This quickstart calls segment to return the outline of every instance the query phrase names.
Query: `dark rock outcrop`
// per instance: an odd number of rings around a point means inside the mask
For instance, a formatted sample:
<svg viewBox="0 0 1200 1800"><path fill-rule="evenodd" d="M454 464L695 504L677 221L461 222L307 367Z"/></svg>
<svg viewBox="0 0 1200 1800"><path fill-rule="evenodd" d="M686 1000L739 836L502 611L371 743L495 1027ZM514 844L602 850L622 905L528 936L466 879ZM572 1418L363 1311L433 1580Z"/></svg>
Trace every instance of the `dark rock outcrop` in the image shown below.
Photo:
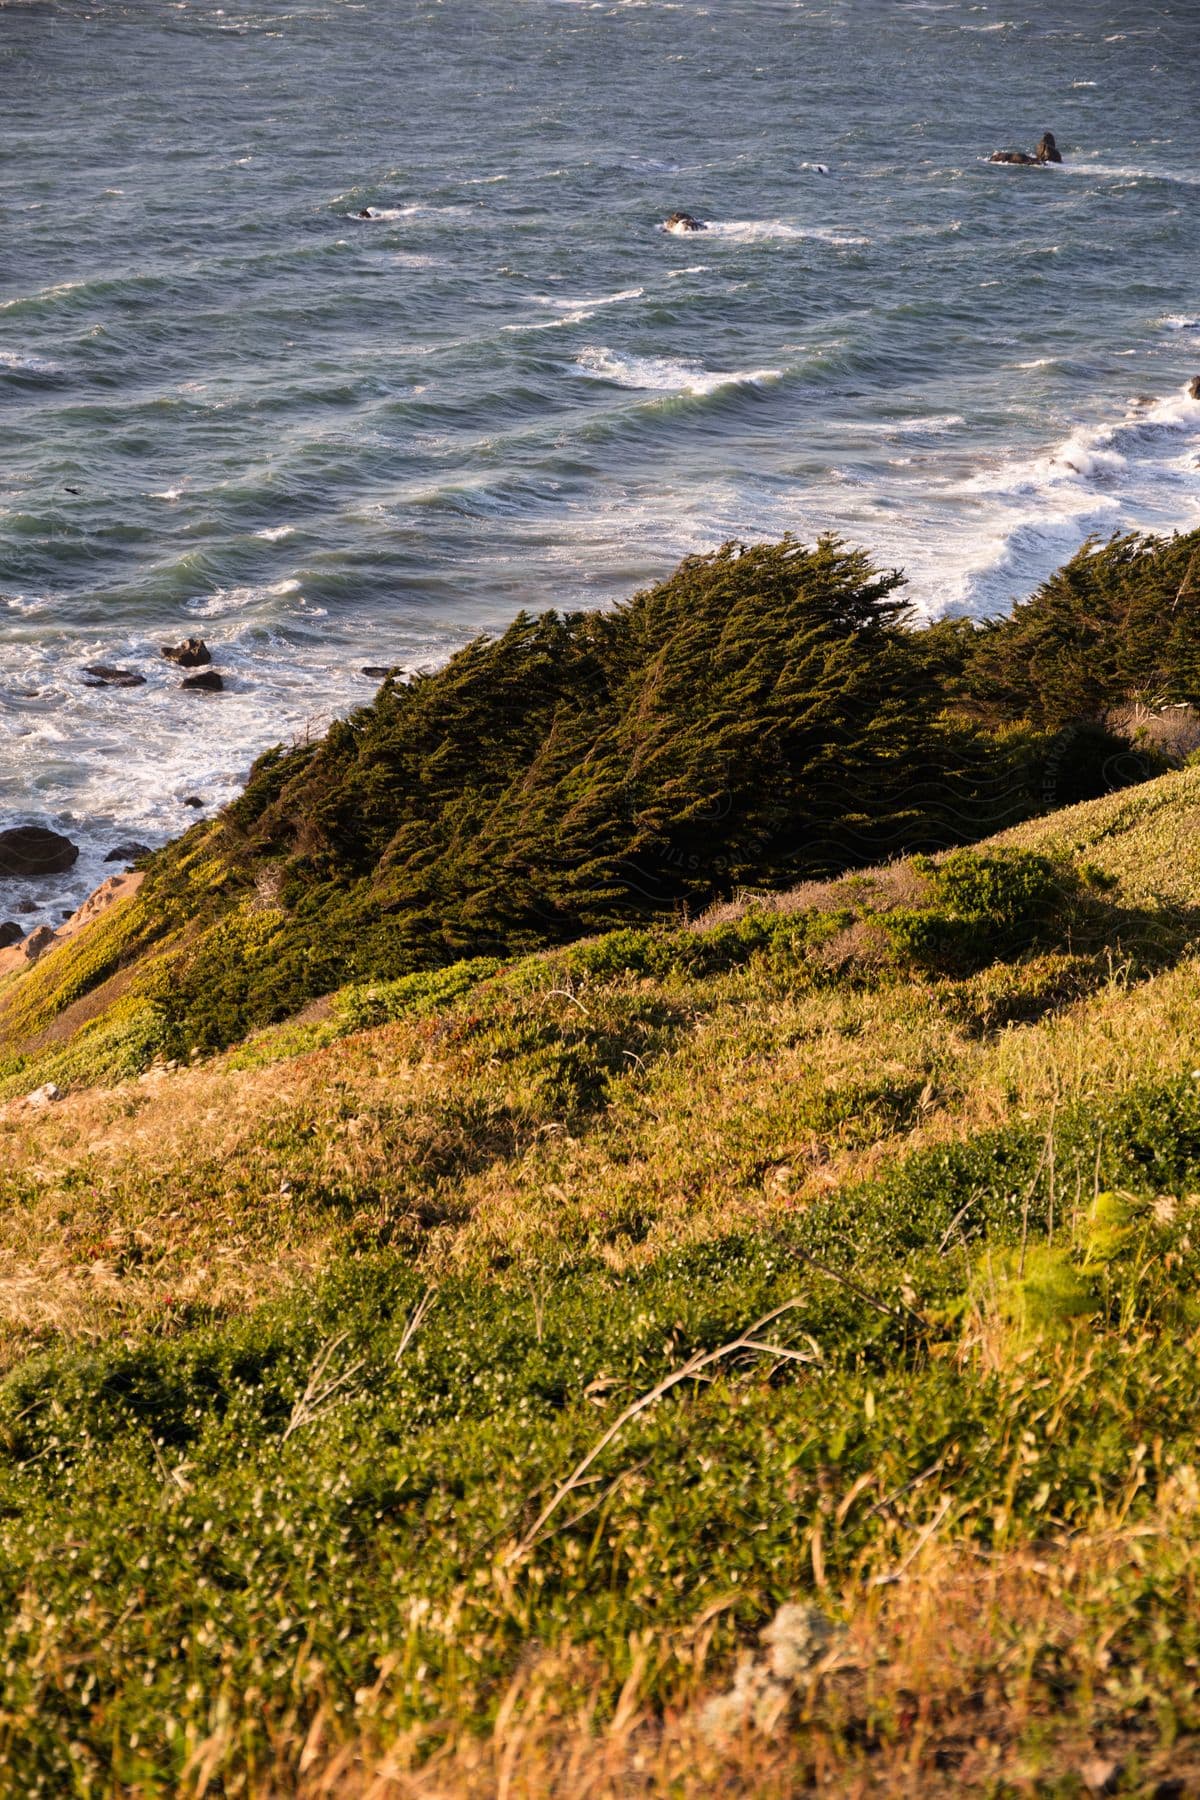
<svg viewBox="0 0 1200 1800"><path fill-rule="evenodd" d="M22 927L14 921L5 921L0 924L0 949L8 948L22 941L25 935Z"/></svg>
<svg viewBox="0 0 1200 1800"><path fill-rule="evenodd" d="M988 160L993 163L1012 164L1026 166L1043 166L1047 164L1062 164L1063 158L1057 147L1054 134L1048 131L1043 133L1042 137L1033 153L1017 150L994 151Z"/></svg>
<svg viewBox="0 0 1200 1800"><path fill-rule="evenodd" d="M1200 374L1189 382L1187 390L1190 398L1200 400Z"/></svg>
<svg viewBox="0 0 1200 1800"><path fill-rule="evenodd" d="M136 841L131 841L115 845L106 855L104 859L105 863L118 862L131 863L144 856L151 854L151 847Z"/></svg>
<svg viewBox="0 0 1200 1800"><path fill-rule="evenodd" d="M705 222L686 212L676 211L669 215L663 223L663 229L670 232L698 232L706 230L707 226Z"/></svg>
<svg viewBox="0 0 1200 1800"><path fill-rule="evenodd" d="M207 668L198 673L185 677L180 685L183 690L211 692L221 691L224 686L223 678L215 669Z"/></svg>
<svg viewBox="0 0 1200 1800"><path fill-rule="evenodd" d="M35 928L23 941L20 948L25 961L32 964L58 943L57 935L51 926L43 925Z"/></svg>
<svg viewBox="0 0 1200 1800"><path fill-rule="evenodd" d="M191 668L211 664L212 657L202 638L191 637L174 646L162 646L161 653L165 659L183 667Z"/></svg>
<svg viewBox="0 0 1200 1800"><path fill-rule="evenodd" d="M62 873L71 868L78 858L79 850L65 836L43 827L27 826L0 831L0 878L26 879Z"/></svg>
<svg viewBox="0 0 1200 1800"><path fill-rule="evenodd" d="M106 665L91 665L84 668L85 685L94 687L107 686L130 688L145 684L145 677L139 673Z"/></svg>

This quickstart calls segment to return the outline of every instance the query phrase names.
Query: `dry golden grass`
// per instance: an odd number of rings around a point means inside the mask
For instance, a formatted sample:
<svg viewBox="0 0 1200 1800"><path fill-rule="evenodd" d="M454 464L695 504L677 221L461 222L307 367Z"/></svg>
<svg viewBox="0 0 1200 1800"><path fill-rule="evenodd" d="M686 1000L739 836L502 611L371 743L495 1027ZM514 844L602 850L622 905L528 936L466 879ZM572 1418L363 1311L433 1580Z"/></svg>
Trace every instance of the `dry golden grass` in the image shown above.
<svg viewBox="0 0 1200 1800"><path fill-rule="evenodd" d="M616 980L579 996L547 967L543 985L512 1003L520 1016L552 1028L567 1052L607 1006L610 1032L622 1031L620 1005L638 996L671 1010L669 1040L651 1055L633 1031L601 1105L569 1119L546 1104L538 1055L514 1055L485 1006L460 1002L454 1017L388 1025L261 1068L231 1068L226 1060L146 1077L115 1090L79 1091L40 1113L14 1101L0 1111L0 1359L55 1332L85 1337L142 1320L170 1322L189 1307L246 1308L324 1261L347 1239L366 1243L400 1230L433 1271L588 1245L620 1264L650 1260L662 1247L770 1221L913 1150L1200 1064L1200 963L1190 957L1148 981L1133 981L1115 958L1109 980L1072 1004L1050 1005L1037 1022L987 1032L962 1016L963 984L873 981L813 987L743 969L705 982ZM1121 878L1120 896L1200 892L1199 769L1019 828L1007 841L1085 854ZM912 875L896 867L779 896L780 906L824 904L843 889L875 883L879 900L908 898Z"/></svg>
<svg viewBox="0 0 1200 1800"><path fill-rule="evenodd" d="M666 1709L651 1711L640 1702L640 1686L655 1648L652 1633L632 1647L632 1669L614 1715L602 1725L589 1690L590 1663L581 1650L533 1656L509 1689L487 1736L458 1721L446 1742L446 1723L377 1748L388 1739L386 1682L361 1698L360 1724L377 1709L378 1727L346 1742L331 1711L318 1712L303 1747L280 1745L282 1767L301 1770L253 1789L263 1800L574 1800L627 1800L631 1796L750 1796L763 1800L810 1793L854 1797L1125 1792L1169 1797L1200 1792L1200 1746L1175 1734L1189 1695L1114 1648L1123 1621L1112 1602L1136 1609L1139 1595L1169 1586L1185 1609L1200 1596L1200 1560L1195 1531L1200 1489L1189 1474L1167 1488L1154 1516L1131 1528L1120 1505L1085 1533L991 1551L926 1530L896 1544L895 1579L850 1579L826 1601L846 1627L767 1732L748 1722L736 1736L714 1741L698 1723L705 1697L720 1691L706 1665L708 1631L697 1621L692 1682ZM221 1747L218 1734L194 1750L190 1793L204 1793L203 1769Z"/></svg>
<svg viewBox="0 0 1200 1800"><path fill-rule="evenodd" d="M749 974L721 979L676 1033L667 1053L612 1080L604 1107L572 1125L535 1114L529 1071L518 1062L495 1067L488 1038L445 1050L426 1021L388 1025L265 1069L231 1069L221 1063L167 1073L119 1089L78 1092L40 1113L12 1103L0 1116L0 1319L9 1357L49 1332L86 1336L198 1304L234 1311L255 1303L322 1262L350 1234L364 1242L408 1219L431 1270L594 1241L617 1263L648 1261L665 1246L762 1223L912 1151L1200 1063L1200 962L1189 959L1147 982L1128 984L1118 971L1101 989L1034 1024L982 1036L954 1024L936 984L761 991ZM529 1002L570 1030L578 1017L577 997L549 989ZM638 1227L620 1229L624 1214L637 1213Z"/></svg>

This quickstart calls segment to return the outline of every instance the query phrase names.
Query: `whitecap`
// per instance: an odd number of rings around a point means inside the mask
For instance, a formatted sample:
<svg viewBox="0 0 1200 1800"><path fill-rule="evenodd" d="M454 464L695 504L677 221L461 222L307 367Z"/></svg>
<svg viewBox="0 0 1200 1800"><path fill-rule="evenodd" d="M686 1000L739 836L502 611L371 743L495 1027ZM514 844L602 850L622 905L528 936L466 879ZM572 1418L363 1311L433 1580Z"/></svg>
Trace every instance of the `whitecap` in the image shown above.
<svg viewBox="0 0 1200 1800"><path fill-rule="evenodd" d="M172 502L181 498L184 490L180 487L174 487L150 493L147 497L168 502Z"/></svg>
<svg viewBox="0 0 1200 1800"><path fill-rule="evenodd" d="M558 316L550 319L510 324L502 328L505 332L514 333L531 332L558 329L587 321L600 309L642 297L645 291L641 286L590 299L571 300L547 296L534 296L535 303L547 308L562 309Z"/></svg>
<svg viewBox="0 0 1200 1800"><path fill-rule="evenodd" d="M18 374L28 374L42 376L54 376L62 373L60 366L42 357L14 352L0 352L0 373L7 371Z"/></svg>
<svg viewBox="0 0 1200 1800"><path fill-rule="evenodd" d="M1133 181L1148 180L1191 186L1200 186L1200 172L1193 170L1177 170L1147 167L1140 165L1115 165L1069 162L1058 165L1048 164L1046 168L1056 174L1075 177L1093 177L1105 180Z"/></svg>
<svg viewBox="0 0 1200 1800"><path fill-rule="evenodd" d="M708 235L734 242L751 243L777 241L815 241L839 248L860 247L868 245L871 241L868 237L822 227L801 227L777 219L753 220L711 221L705 226ZM678 232L678 227L671 227L671 231Z"/></svg>
<svg viewBox="0 0 1200 1800"><path fill-rule="evenodd" d="M253 534L257 537L267 541L277 541L295 534L296 527L291 525L281 525L259 529Z"/></svg>
<svg viewBox="0 0 1200 1800"><path fill-rule="evenodd" d="M665 393L710 394L728 386L757 385L779 379L784 371L777 369L761 369L738 371L711 371L691 359L621 354L604 347L590 347L580 352L575 365L585 376L631 389Z"/></svg>
<svg viewBox="0 0 1200 1800"><path fill-rule="evenodd" d="M196 596L184 603L184 609L194 617L216 619L232 614L244 612L268 599L285 597L299 591L301 583L298 579L288 578L267 586L246 585L219 589L207 595Z"/></svg>

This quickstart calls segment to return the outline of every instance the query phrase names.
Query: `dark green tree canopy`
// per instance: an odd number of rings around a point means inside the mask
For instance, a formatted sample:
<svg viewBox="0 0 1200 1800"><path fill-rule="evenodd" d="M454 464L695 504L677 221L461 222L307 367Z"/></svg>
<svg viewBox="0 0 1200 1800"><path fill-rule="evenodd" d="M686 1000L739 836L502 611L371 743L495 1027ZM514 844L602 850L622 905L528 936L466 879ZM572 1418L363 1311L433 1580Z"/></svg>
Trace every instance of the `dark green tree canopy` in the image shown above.
<svg viewBox="0 0 1200 1800"><path fill-rule="evenodd" d="M705 903L742 885L778 885L911 851L945 848L1109 786L1115 746L1099 727L1057 743L1057 726L1102 715L1111 697L1139 683L1196 691L1196 538L1165 545L1121 540L1100 550L1090 545L1009 620L978 630L960 620L916 628L898 594L903 581L836 539L724 548L686 561L668 578L606 613L521 613L499 638L475 640L435 673L385 683L373 703L333 726L321 742L266 754L214 835L192 834L155 859L144 894L149 911L186 935L162 1004L189 1022L183 1037L223 1042L349 980L394 976L478 953L507 955ZM268 943L243 955L233 921L260 902ZM199 885L187 871L198 844L220 873Z"/></svg>

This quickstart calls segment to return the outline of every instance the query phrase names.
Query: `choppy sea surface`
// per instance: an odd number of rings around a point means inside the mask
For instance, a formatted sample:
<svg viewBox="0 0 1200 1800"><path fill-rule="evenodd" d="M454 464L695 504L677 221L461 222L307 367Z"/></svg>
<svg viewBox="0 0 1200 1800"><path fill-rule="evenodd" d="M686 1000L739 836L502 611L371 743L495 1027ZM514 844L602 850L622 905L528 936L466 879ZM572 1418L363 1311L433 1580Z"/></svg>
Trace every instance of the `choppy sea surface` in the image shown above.
<svg viewBox="0 0 1200 1800"><path fill-rule="evenodd" d="M1200 107L1196 105L1200 2L830 0L0 0L0 822L53 824L85 850L71 876L0 893L0 916L23 898L50 916L95 884L116 841L159 842L233 794L254 754L370 697L363 665L425 666L521 608L605 603L723 540L836 531L909 574L911 601L925 613L1001 611L1094 533L1200 524L1200 405L1185 394L1200 365ZM203 634L227 680L222 695L184 695L159 645ZM988 165L992 148L1031 145L1055 130L1066 166L1036 170ZM145 673L141 688L90 688L80 672L98 661ZM712 221L704 234L665 234L663 217L681 207Z"/></svg>

